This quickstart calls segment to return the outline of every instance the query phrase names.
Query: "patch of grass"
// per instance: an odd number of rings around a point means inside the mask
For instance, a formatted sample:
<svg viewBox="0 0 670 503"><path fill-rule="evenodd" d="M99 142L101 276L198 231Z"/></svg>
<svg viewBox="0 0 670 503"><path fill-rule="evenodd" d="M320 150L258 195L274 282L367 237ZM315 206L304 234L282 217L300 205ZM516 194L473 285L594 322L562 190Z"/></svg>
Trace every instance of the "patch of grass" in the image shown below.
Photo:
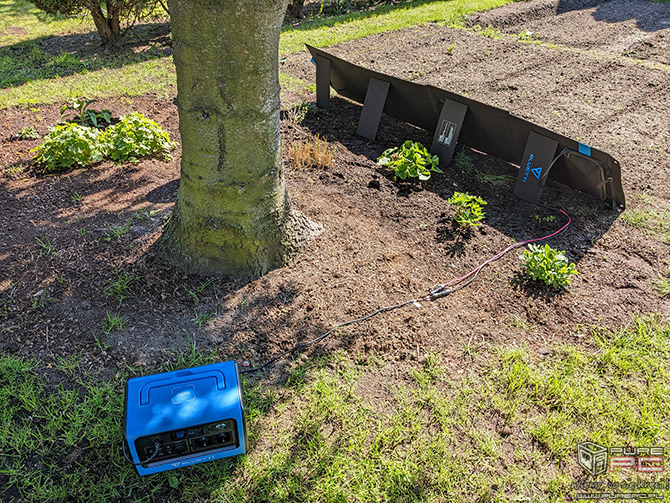
<svg viewBox="0 0 670 503"><path fill-rule="evenodd" d="M0 90L0 109L16 106L30 106L64 102L69 99L85 96L98 99L117 96L133 97L153 93L165 98L176 92L176 74L170 57L161 57L152 60L126 65L120 68L107 68L82 74L72 75L55 79L46 79L31 81L19 86Z"/></svg>
<svg viewBox="0 0 670 503"><path fill-rule="evenodd" d="M472 30L476 33L488 38L497 39L502 39L503 35L500 30L489 25L485 28L482 28L479 24L472 26Z"/></svg>
<svg viewBox="0 0 670 503"><path fill-rule="evenodd" d="M169 371L211 364L217 360L217 355L215 351L206 351L198 345L195 339L187 339L187 351L173 352L168 354L169 358L161 367L161 371Z"/></svg>
<svg viewBox="0 0 670 503"><path fill-rule="evenodd" d="M95 59L84 64L77 60L78 67L69 55L57 55L54 60L48 59L48 65L67 63L67 67L60 78L39 78L35 80L24 77L24 84L0 90L0 109L12 106L30 106L64 102L69 99L81 96L98 99L122 95L131 97L152 93L167 97L176 93L176 76L171 57L164 57L157 53L139 57L150 60L137 62L138 58L132 59L108 61L104 67L97 66ZM378 33L422 25L429 22L439 22L456 27L465 27L464 16L474 11L491 9L508 3L512 0L456 0L429 2L419 0L398 6L390 5L381 6L371 11L317 18L304 22L297 28L290 26L284 27L280 40L280 54L284 55L304 50L305 42L320 48ZM22 40L31 40L37 37L59 32L66 26L75 31L90 31L93 25L87 20L85 24L73 29L73 20L64 20L67 24L61 25L47 22L38 27L39 22L34 20L29 23L26 17L35 18L36 10L23 0L19 1L20 7L15 10L11 0L0 0L0 13L6 12L10 18L8 22L20 26L30 26L28 35L18 38ZM281 72L280 81L282 86L295 89L299 93L314 89L313 85ZM44 65L39 65L31 71L38 71ZM10 61L5 64L15 64Z"/></svg>
<svg viewBox="0 0 670 503"><path fill-rule="evenodd" d="M56 368L67 374L71 374L78 369L83 357L79 354L76 353L71 355L69 359L67 359L60 357L57 358Z"/></svg>
<svg viewBox="0 0 670 503"><path fill-rule="evenodd" d="M0 499L7 501L5 491L14 489L27 502L50 502L81 501L97 502L118 501L130 492L141 491L145 500L161 488L162 477L149 484L133 475L133 468L123 460L120 449L121 431L119 425L123 397L122 380L117 378L109 382L95 382L91 379L78 379L73 383L53 385L47 384L36 362L3 355L0 359L0 399L3 405L0 415L0 448L4 452L0 462L0 472L6 482L0 492ZM72 370L71 362L60 362L58 372ZM93 471L89 469L94 466L105 468ZM34 463L35 458L41 460L38 467Z"/></svg>
<svg viewBox="0 0 670 503"><path fill-rule="evenodd" d="M666 242L670 243L670 209L665 202L660 202L656 205L653 199L648 194L643 194L642 200L646 203L640 207L627 209L622 216L623 221L633 227L638 228L648 233L659 236Z"/></svg>
<svg viewBox="0 0 670 503"><path fill-rule="evenodd" d="M514 181L514 177L510 175L498 175L481 171L475 165L472 158L462 150L454 155L453 166L456 168L475 177L480 183L492 185L497 185L507 183Z"/></svg>
<svg viewBox="0 0 670 503"><path fill-rule="evenodd" d="M287 26L282 31L280 42L280 54L284 55L303 50L305 43L318 47L326 47L349 40L353 40L378 33L392 31L433 22L443 23L449 26L462 28L466 26L464 20L466 15L475 11L489 10L511 2L511 0L450 0L448 1L415 1L395 6L391 5L380 6L373 11L358 12L324 18L318 18L304 22L298 27Z"/></svg>
<svg viewBox="0 0 670 503"><path fill-rule="evenodd" d="M196 303L200 302L200 296L207 288L211 287L215 294L217 291L216 285L213 280L207 280L200 285L196 288L190 289L185 286L183 288L193 300Z"/></svg>
<svg viewBox="0 0 670 503"><path fill-rule="evenodd" d="M384 364L366 365L349 360L343 353L298 365L290 375L279 399L275 384L243 382L251 449L248 455L140 478L123 458L120 446L124 375L102 380L88 370L79 377L76 362L66 362L51 372L74 376L70 382L59 374L46 381L37 362L0 355L0 450L0 471L7 482L0 498L6 501L6 491L16 491L27 501L120 501L131 493L136 501L266 502L321 501L465 502L518 500L544 502L572 500L571 484L581 472L574 457L578 442L592 441L608 447L667 445L670 435L667 419L667 383L670 379L670 323L658 316L645 316L616 331L593 326L587 344L558 346L549 357L535 357L523 348L509 345L484 346L471 354L473 360L463 374L454 374L452 364L438 354L430 354L406 373L388 373ZM170 356L164 368L171 370L209 363L216 357L190 342L188 351ZM632 476L624 470L603 477L615 481Z"/></svg>
<svg viewBox="0 0 670 503"><path fill-rule="evenodd" d="M114 241L118 241L122 237L130 232L130 220L128 220L124 226L109 226L104 236L104 240L108 242Z"/></svg>
<svg viewBox="0 0 670 503"><path fill-rule="evenodd" d="M199 313L196 309L194 312L194 317L193 321L198 327L202 327L202 326L207 324L212 321L214 317L214 313Z"/></svg>
<svg viewBox="0 0 670 503"><path fill-rule="evenodd" d="M510 318L510 325L521 330L533 333L535 330L532 324L528 320L521 317L517 315L512 315Z"/></svg>
<svg viewBox="0 0 670 503"><path fill-rule="evenodd" d="M22 178L24 174L24 166L8 166L3 168L3 174L15 180L18 180Z"/></svg>
<svg viewBox="0 0 670 503"><path fill-rule="evenodd" d="M158 215L160 215L161 211L156 209L145 208L134 213L134 218L140 221L150 219L148 220L152 220Z"/></svg>
<svg viewBox="0 0 670 503"><path fill-rule="evenodd" d="M659 295L663 297L670 296L670 268L665 274L659 274L658 278L654 281L652 281L652 284Z"/></svg>
<svg viewBox="0 0 670 503"><path fill-rule="evenodd" d="M313 82L309 82L284 72L279 71L279 81L282 91L288 91L296 94L303 95L309 93L316 93L316 87Z"/></svg>
<svg viewBox="0 0 670 503"><path fill-rule="evenodd" d="M107 297L115 297L118 301L120 307L123 301L133 297L131 286L134 282L138 281L141 277L135 277L128 273L121 273L118 271L114 272L114 277L107 280L104 285L103 291Z"/></svg>
<svg viewBox="0 0 670 503"><path fill-rule="evenodd" d="M49 236L45 236L41 238L36 238L36 241L40 249L40 256L49 256L54 253L56 249L55 245L51 242L51 238Z"/></svg>
<svg viewBox="0 0 670 503"><path fill-rule="evenodd" d="M92 20L58 15L54 16L44 13L26 0L0 0L0 44L7 45L54 34L91 31L94 27Z"/></svg>
<svg viewBox="0 0 670 503"><path fill-rule="evenodd" d="M106 313L106 318L103 322L102 326L102 330L107 336L113 331L118 331L123 330L128 320L127 318L120 316L120 314L116 313L113 314L108 311Z"/></svg>

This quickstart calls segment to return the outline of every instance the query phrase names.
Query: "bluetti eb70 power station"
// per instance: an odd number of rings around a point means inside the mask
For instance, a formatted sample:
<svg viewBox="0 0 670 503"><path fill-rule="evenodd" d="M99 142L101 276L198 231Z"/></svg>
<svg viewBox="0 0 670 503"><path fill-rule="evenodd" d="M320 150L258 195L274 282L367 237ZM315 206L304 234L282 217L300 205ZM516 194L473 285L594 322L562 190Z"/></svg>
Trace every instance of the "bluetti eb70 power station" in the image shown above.
<svg viewBox="0 0 670 503"><path fill-rule="evenodd" d="M140 475L146 475L217 459L246 453L246 428L239 372L235 362L230 361L188 369L129 379L126 388L124 424L125 445Z"/></svg>

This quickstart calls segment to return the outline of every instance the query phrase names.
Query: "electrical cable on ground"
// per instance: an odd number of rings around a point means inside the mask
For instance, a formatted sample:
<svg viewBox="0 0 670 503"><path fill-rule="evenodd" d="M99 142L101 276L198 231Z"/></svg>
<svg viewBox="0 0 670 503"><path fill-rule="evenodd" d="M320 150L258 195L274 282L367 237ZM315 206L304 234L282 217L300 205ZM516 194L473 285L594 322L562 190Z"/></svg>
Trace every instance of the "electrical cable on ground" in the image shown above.
<svg viewBox="0 0 670 503"><path fill-rule="evenodd" d="M154 459L157 455L159 451L160 445L159 441L154 441L154 451L152 455L144 461L137 463L134 462L128 457L125 439L122 443L123 454L127 461L136 466L143 465L147 464Z"/></svg>
<svg viewBox="0 0 670 503"><path fill-rule="evenodd" d="M569 220L560 229L546 236L514 243L505 249L462 276L436 286L427 295L380 308L362 317L344 322L335 326L321 335L311 340L297 344L288 350L255 367L248 367L246 362L240 373L249 373L258 371L284 357L325 338L337 330L346 326L364 321L385 312L395 310L410 304L418 305L419 301L434 301L469 285L477 276L482 269L493 262L498 260L514 249L531 244L549 240L564 232L572 222L571 217L563 210L555 208L550 208L564 215Z"/></svg>

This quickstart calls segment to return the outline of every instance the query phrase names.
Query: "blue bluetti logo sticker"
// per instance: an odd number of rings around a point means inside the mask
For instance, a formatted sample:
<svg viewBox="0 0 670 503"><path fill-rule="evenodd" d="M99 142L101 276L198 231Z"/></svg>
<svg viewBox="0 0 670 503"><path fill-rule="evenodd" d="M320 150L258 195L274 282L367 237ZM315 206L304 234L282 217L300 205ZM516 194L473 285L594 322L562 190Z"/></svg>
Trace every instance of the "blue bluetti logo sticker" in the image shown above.
<svg viewBox="0 0 670 503"><path fill-rule="evenodd" d="M541 167L536 167L538 168L533 168L531 171L539 181L540 177L543 168Z"/></svg>
<svg viewBox="0 0 670 503"><path fill-rule="evenodd" d="M523 183L527 183L529 173L531 168L532 161L534 158L534 154L530 153L528 161L526 165L523 179Z"/></svg>

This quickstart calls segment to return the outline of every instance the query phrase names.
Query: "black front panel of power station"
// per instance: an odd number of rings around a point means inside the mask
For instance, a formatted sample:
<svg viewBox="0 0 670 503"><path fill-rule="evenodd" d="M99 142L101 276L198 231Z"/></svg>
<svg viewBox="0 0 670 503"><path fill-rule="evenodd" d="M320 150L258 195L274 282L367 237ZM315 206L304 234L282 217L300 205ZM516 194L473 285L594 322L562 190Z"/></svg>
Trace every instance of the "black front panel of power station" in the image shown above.
<svg viewBox="0 0 670 503"><path fill-rule="evenodd" d="M158 454L151 459L151 463L159 461L181 457L191 454L200 453L215 449L230 448L237 448L239 444L237 428L237 423L234 418L201 425L197 425L138 438L134 443L139 457L139 461L143 462L150 458L154 453L156 441L159 445Z"/></svg>

